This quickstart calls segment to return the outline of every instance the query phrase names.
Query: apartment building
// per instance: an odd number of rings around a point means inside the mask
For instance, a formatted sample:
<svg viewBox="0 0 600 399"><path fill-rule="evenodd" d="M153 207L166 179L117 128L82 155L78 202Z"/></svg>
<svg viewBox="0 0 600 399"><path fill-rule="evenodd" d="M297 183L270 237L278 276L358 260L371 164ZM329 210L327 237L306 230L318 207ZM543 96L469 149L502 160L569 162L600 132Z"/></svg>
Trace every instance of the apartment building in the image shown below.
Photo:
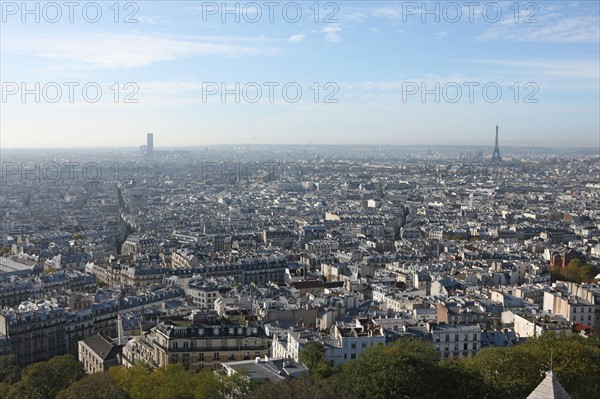
<svg viewBox="0 0 600 399"><path fill-rule="evenodd" d="M19 365L25 365L35 362L47 360L54 356L66 353L67 349L66 323L64 309L58 305L46 300L39 300L35 302L23 302L17 308L4 309L0 311L0 337L8 340L10 353L14 355Z"/></svg>
<svg viewBox="0 0 600 399"><path fill-rule="evenodd" d="M155 327L146 333L129 341L123 349L122 361L125 366L130 367L139 362L144 362L159 367L164 367L170 364L181 364L187 369L200 370L206 368L219 369L222 362L247 360L268 355L269 347L268 340L262 328L257 325L247 325L239 324L218 317L215 311L194 314L193 319L173 318L164 319Z"/></svg>

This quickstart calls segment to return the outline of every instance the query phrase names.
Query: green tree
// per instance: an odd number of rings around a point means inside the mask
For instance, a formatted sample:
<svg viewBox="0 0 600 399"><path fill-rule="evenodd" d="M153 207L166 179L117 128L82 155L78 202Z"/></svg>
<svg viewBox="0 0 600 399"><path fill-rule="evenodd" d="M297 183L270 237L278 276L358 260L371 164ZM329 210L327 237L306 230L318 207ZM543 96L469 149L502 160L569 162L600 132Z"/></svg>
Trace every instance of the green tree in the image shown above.
<svg viewBox="0 0 600 399"><path fill-rule="evenodd" d="M484 384L488 386L491 392L491 397L498 398L524 398L531 393L539 382L542 374L532 355L516 347L494 347L482 349L478 352L474 358L465 359L464 364L469 370L480 377Z"/></svg>
<svg viewBox="0 0 600 399"><path fill-rule="evenodd" d="M152 367L144 363L137 363L133 368L115 367L109 368L109 373L126 393L127 392L132 399L149 399L153 397L156 387L154 386L155 382L152 375L153 371Z"/></svg>
<svg viewBox="0 0 600 399"><path fill-rule="evenodd" d="M43 273L44 274L50 274L58 272L58 269L50 266L51 267L45 267Z"/></svg>
<svg viewBox="0 0 600 399"><path fill-rule="evenodd" d="M33 399L53 399L57 393L85 375L83 366L73 355L65 355L61 356L56 356L45 362L35 363L26 367L21 374L21 380L17 383L11 386L8 397Z"/></svg>
<svg viewBox="0 0 600 399"><path fill-rule="evenodd" d="M542 372L552 369L561 383L570 394L573 399L597 397L600 387L600 350L593 341L574 335L569 336L563 335L545 334L537 338L515 348L528 353L535 359L535 363ZM540 376L538 383L542 380Z"/></svg>
<svg viewBox="0 0 600 399"><path fill-rule="evenodd" d="M592 282L598 273L598 269L593 265L585 263L578 259L573 259L563 268L555 267L551 268L551 278L553 282L559 280L579 283L588 282Z"/></svg>
<svg viewBox="0 0 600 399"><path fill-rule="evenodd" d="M441 388L447 392L447 397L466 399L473 399L490 398L492 390L475 371L467 369L461 362L453 360L442 360L440 370L438 374Z"/></svg>
<svg viewBox="0 0 600 399"><path fill-rule="evenodd" d="M212 372L208 371L196 372L192 370L186 370L180 365L170 365L165 368L153 368L145 364L136 364L133 368L115 367L109 368L109 373L119 387L133 399L210 399L219 397L223 389L222 383L217 380Z"/></svg>
<svg viewBox="0 0 600 399"><path fill-rule="evenodd" d="M61 390L55 399L129 399L129 395L119 386L111 375L107 373L99 373L95 374L89 375L73 383L68 388Z"/></svg>
<svg viewBox="0 0 600 399"><path fill-rule="evenodd" d="M575 335L570 336L548 333L536 338L514 347L500 348L487 348L479 351L474 358L466 359L462 361L465 368L478 375L490 389L490 398L526 398L543 379L546 371L552 369L556 374L559 381L569 393L573 399L597 397L600 387L600 349L595 342Z"/></svg>
<svg viewBox="0 0 600 399"><path fill-rule="evenodd" d="M356 360L345 364L342 368L341 378L347 393L355 393L358 397L381 398L438 398L447 397L444 387L445 383L437 377L443 371L439 365L440 357L439 353L431 344L414 339L402 339L389 346L378 345L368 349Z"/></svg>
<svg viewBox="0 0 600 399"><path fill-rule="evenodd" d="M159 368L153 371L154 390L152 398L163 399L177 398L182 399L194 399L199 382L198 374L193 371L186 371L182 365L178 364L170 365L165 368Z"/></svg>
<svg viewBox="0 0 600 399"><path fill-rule="evenodd" d="M20 368L16 365L16 359L14 355L5 355L0 357L0 382L2 381L8 384L11 384L17 381L19 377Z"/></svg>
<svg viewBox="0 0 600 399"><path fill-rule="evenodd" d="M308 368L311 376L319 378L327 378L332 375L334 371L333 367L324 360L325 350L324 346L317 342L310 342L300 351L299 356L300 361Z"/></svg>
<svg viewBox="0 0 600 399"><path fill-rule="evenodd" d="M216 378L214 373L208 370L204 370L196 375L197 383L195 393L195 399L210 399L219 398L223 396L221 393L223 392L223 381Z"/></svg>
<svg viewBox="0 0 600 399"><path fill-rule="evenodd" d="M316 380L307 376L302 376L295 379L278 383L266 382L258 385L248 394L247 398L252 399L279 399L283 398L290 399L337 399L341 398L348 399L355 399L359 398L350 392L342 392L339 388L337 380L332 378Z"/></svg>

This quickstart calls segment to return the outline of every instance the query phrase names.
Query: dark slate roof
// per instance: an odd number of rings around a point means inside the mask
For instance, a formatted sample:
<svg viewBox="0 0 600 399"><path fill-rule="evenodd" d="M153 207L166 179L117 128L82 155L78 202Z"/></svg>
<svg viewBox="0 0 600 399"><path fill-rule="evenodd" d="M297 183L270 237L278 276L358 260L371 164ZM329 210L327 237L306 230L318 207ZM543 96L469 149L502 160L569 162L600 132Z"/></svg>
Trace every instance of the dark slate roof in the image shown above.
<svg viewBox="0 0 600 399"><path fill-rule="evenodd" d="M90 350L97 354L101 358L105 361L115 358L119 350L119 346L110 342L103 337L99 334L97 334L87 338L83 340L84 344L88 346Z"/></svg>

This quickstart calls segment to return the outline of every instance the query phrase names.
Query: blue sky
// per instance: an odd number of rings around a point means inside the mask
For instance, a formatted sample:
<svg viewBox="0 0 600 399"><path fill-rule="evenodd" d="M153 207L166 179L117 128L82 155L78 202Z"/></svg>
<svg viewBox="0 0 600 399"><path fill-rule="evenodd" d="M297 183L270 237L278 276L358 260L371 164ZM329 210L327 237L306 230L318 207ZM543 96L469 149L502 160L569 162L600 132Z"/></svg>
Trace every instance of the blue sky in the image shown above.
<svg viewBox="0 0 600 399"><path fill-rule="evenodd" d="M28 3L29 14L25 13L20 2L2 2L1 49L2 98L1 147L109 147L136 146L144 142L146 132L154 132L156 147L238 143L293 144L421 144L492 145L496 122L500 125L501 144L519 146L600 146L600 62L599 1L480 2L476 7L465 2L405 1L212 2L178 1L120 2L116 24L114 1L93 3L81 1L69 22L69 8L59 1L56 7L39 2L39 21L35 21L36 3ZM40 94L36 104L34 94L21 95L24 88ZM92 86L86 101L81 87ZM223 96L223 87L239 95L238 103L233 93ZM92 104L96 86L103 91ZM124 102L126 93L137 103ZM69 101L69 85L73 88L73 100ZM119 99L114 98L117 82ZM131 23L123 22L131 14Z"/></svg>

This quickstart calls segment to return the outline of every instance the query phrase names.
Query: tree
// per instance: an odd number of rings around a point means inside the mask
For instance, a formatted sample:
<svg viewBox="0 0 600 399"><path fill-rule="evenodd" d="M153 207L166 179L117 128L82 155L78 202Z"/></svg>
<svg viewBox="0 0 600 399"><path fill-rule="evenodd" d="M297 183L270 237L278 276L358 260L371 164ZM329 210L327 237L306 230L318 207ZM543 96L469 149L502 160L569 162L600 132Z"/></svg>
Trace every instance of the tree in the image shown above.
<svg viewBox="0 0 600 399"><path fill-rule="evenodd" d="M440 357L439 353L431 344L414 339L402 339L387 347L380 344L364 351L358 359L345 364L340 377L343 382L343 386L348 393L353 393L360 397L378 398L382 399L391 398L438 398L447 397L443 385L438 378L438 374L443 371L439 365Z"/></svg>
<svg viewBox="0 0 600 399"><path fill-rule="evenodd" d="M80 379L85 375L83 366L73 355L65 355L61 356L56 356L45 362L35 363L26 367L23 371L19 382L11 386L8 397L34 399L53 399L61 390L66 388L71 384Z"/></svg>
<svg viewBox="0 0 600 399"><path fill-rule="evenodd" d="M54 267L50 266L44 268L43 274L50 274L58 272L58 269Z"/></svg>
<svg viewBox="0 0 600 399"><path fill-rule="evenodd" d="M153 398L162 399L178 398L181 399L194 399L196 395L196 391L200 382L199 375L194 371L186 371L181 364L168 365L166 368L159 368L154 370L152 374L153 378L154 388Z"/></svg>
<svg viewBox="0 0 600 399"><path fill-rule="evenodd" d="M217 380L212 372L208 371L197 372L192 370L185 370L182 365L176 364L161 368L154 369L148 365L141 363L131 368L113 367L109 369L109 373L116 383L133 399L212 399L220 396L223 385Z"/></svg>
<svg viewBox="0 0 600 399"><path fill-rule="evenodd" d="M337 399L341 398L348 399L358 399L353 393L344 392L342 395L336 379L324 379L316 380L307 376L302 376L292 380L278 383L266 382L257 385L247 397L250 399L279 399L283 398L290 399Z"/></svg>
<svg viewBox="0 0 600 399"><path fill-rule="evenodd" d="M539 382L542 374L532 355L516 347L492 347L480 350L474 358L465 359L463 363L469 370L480 377L484 384L488 386L493 398L524 398L531 393Z"/></svg>
<svg viewBox="0 0 600 399"><path fill-rule="evenodd" d="M155 390L154 382L151 375L153 371L152 367L144 363L137 363L133 368L115 367L110 368L108 372L122 389L133 399L147 399L152 398Z"/></svg>
<svg viewBox="0 0 600 399"><path fill-rule="evenodd" d="M95 374L89 375L72 384L67 388L60 391L56 398L57 399L129 399L129 395L118 385L113 377L107 373L99 373Z"/></svg>
<svg viewBox="0 0 600 399"><path fill-rule="evenodd" d="M475 357L462 362L467 369L476 374L482 379L485 385L489 386L492 398L523 398L530 394L545 376L545 372L551 369L555 372L559 381L569 393L573 399L596 397L600 389L600 349L595 342L575 335L569 336L546 333L536 339L532 339L515 347L501 348L487 348L479 351Z"/></svg>
<svg viewBox="0 0 600 399"><path fill-rule="evenodd" d="M535 360L537 366L544 372L551 369L556 372L557 377L563 386L570 394L573 399L597 397L600 387L600 350L593 341L574 335L569 336L563 335L545 334L536 339L529 341L524 345L516 347L530 354ZM538 383L543 379L539 378Z"/></svg>
<svg viewBox="0 0 600 399"><path fill-rule="evenodd" d="M321 378L327 378L334 372L333 367L324 360L325 350L324 346L317 342L309 342L302 350L299 354L300 361L308 368L311 376Z"/></svg>
<svg viewBox="0 0 600 399"><path fill-rule="evenodd" d="M229 399L245 399L255 387L258 383L250 378L245 369L240 371L231 376L221 376L219 380L212 390L203 390L201 397L202 399L207 398L205 399L213 398L215 395Z"/></svg>
<svg viewBox="0 0 600 399"><path fill-rule="evenodd" d="M14 383L18 380L19 376L20 369L16 364L16 359L14 355L7 355L3 356L0 356L0 382L4 382L8 384Z"/></svg>
<svg viewBox="0 0 600 399"><path fill-rule="evenodd" d="M560 280L578 283L587 282L592 282L598 273L598 269L593 265L587 264L579 259L575 258L570 261L565 268L552 267L551 272L551 277L552 281Z"/></svg>

